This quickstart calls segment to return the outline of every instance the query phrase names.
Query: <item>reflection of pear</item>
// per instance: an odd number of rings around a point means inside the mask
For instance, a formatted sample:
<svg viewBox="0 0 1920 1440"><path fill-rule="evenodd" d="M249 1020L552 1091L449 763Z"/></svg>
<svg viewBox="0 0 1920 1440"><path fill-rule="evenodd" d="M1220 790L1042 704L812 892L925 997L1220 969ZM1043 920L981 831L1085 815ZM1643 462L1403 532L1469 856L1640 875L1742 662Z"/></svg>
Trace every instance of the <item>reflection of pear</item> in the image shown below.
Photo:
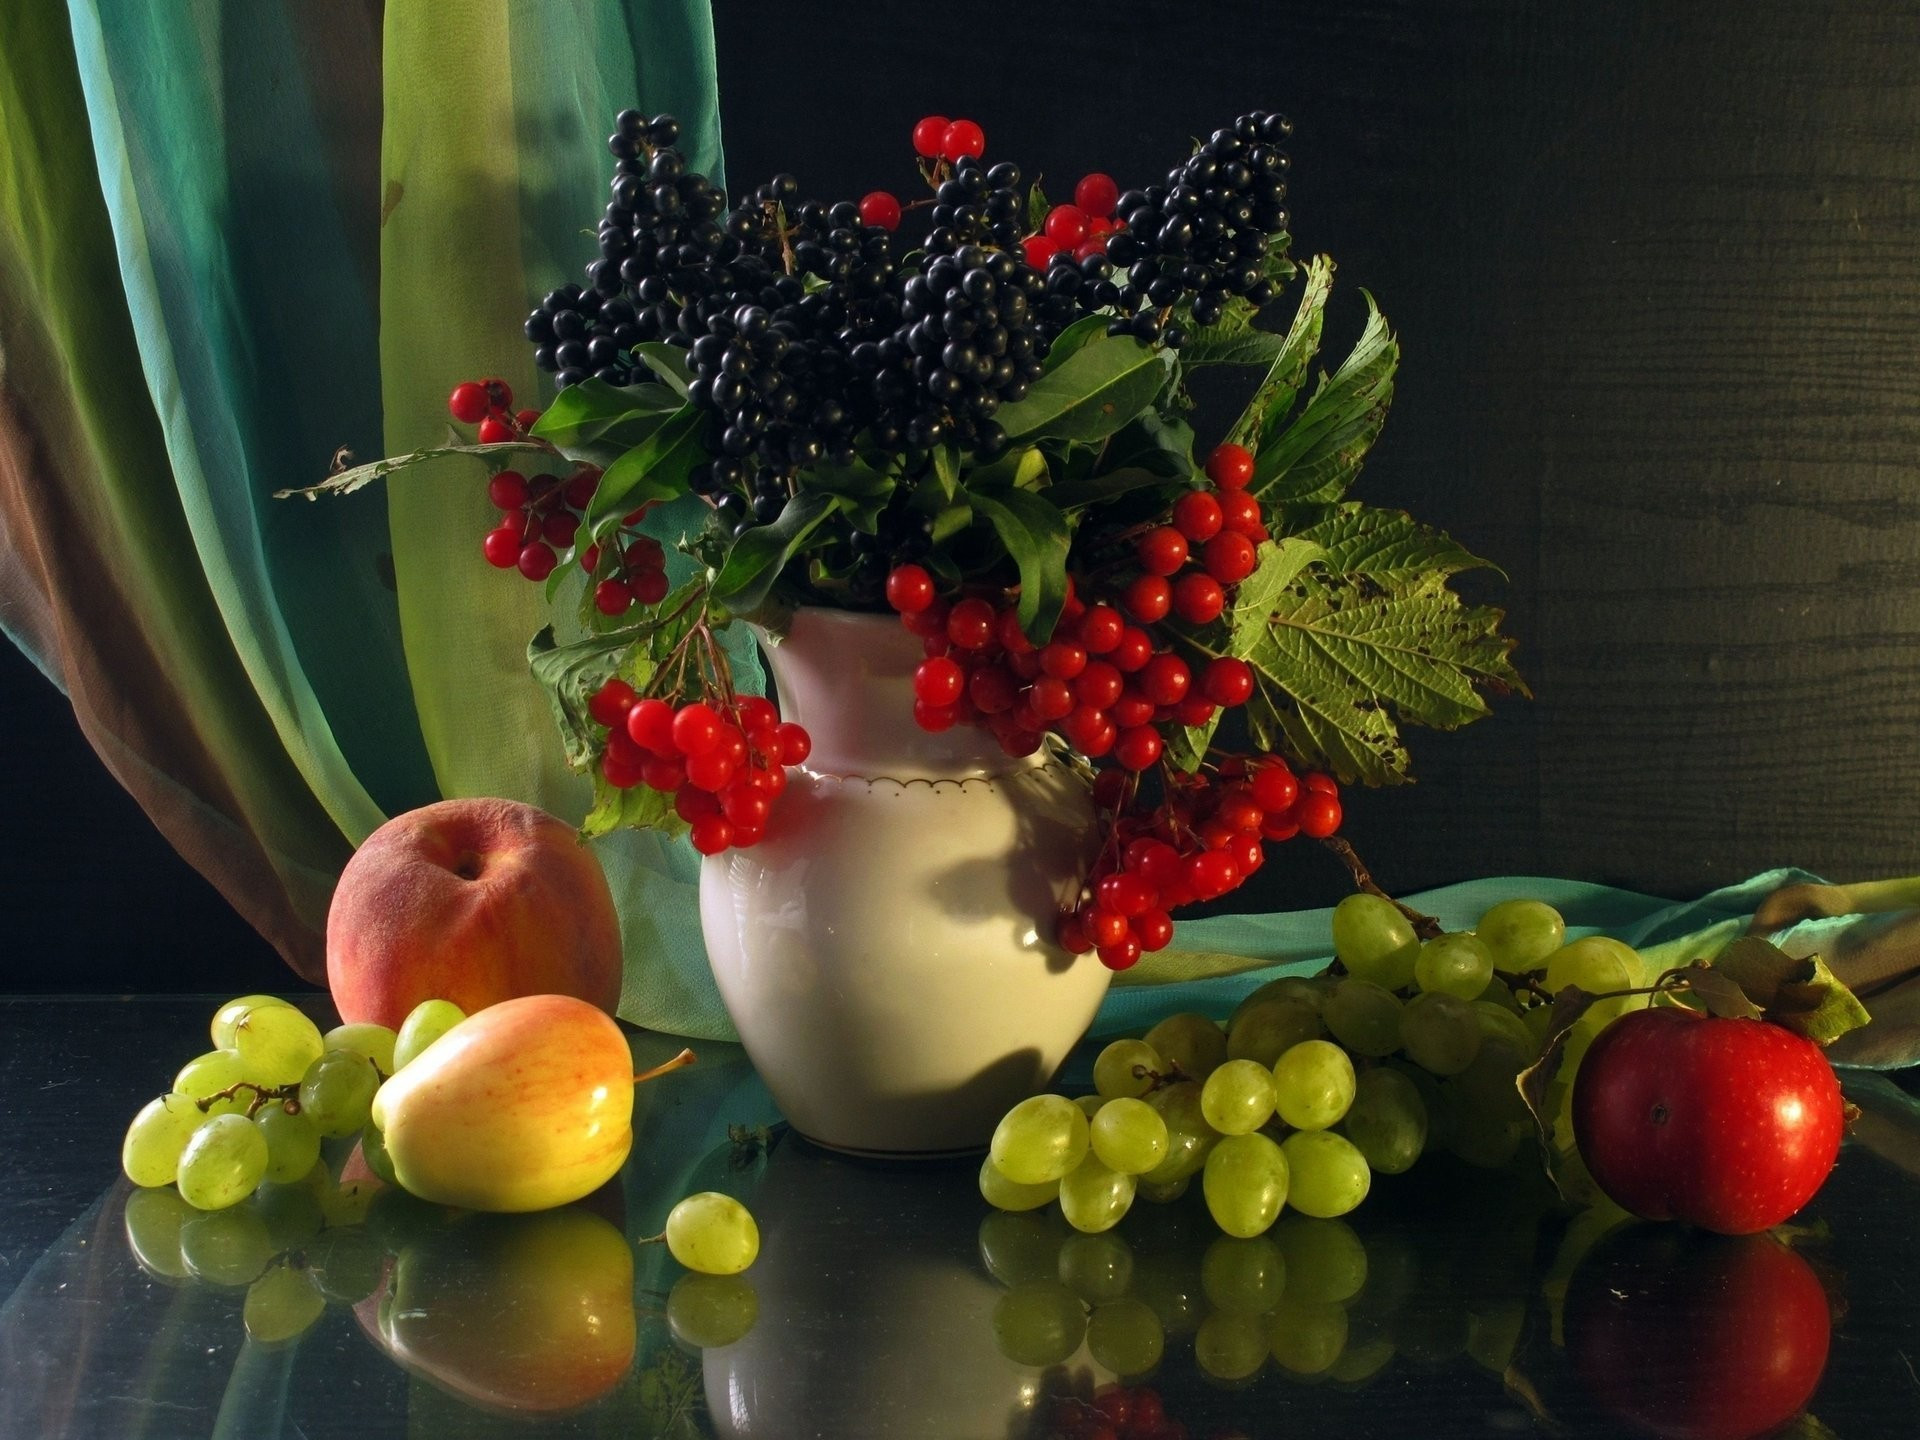
<svg viewBox="0 0 1920 1440"><path fill-rule="evenodd" d="M488 1007L455 1026L381 1087L372 1112L402 1186L414 1195L440 1203L489 1211L530 1211L561 1205L591 1193L620 1170L631 1147L632 1071L628 1042L615 1023L596 1007L568 996L542 995L510 1000Z"/></svg>
<svg viewBox="0 0 1920 1440"><path fill-rule="evenodd" d="M525 1216L468 1216L424 1237L402 1250L379 1308L379 1341L403 1367L471 1403L509 1411L551 1412L583 1406L615 1388L632 1364L636 1341L633 1256L627 1239L604 1219L576 1206Z"/></svg>

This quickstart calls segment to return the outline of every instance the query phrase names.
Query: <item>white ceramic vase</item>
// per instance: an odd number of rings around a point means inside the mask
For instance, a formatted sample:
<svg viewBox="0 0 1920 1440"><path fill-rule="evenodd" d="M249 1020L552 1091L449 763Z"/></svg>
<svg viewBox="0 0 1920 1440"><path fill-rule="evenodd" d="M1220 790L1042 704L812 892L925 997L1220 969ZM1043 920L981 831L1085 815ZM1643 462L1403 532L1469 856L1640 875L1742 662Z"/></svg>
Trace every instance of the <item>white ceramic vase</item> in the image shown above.
<svg viewBox="0 0 1920 1440"><path fill-rule="evenodd" d="M911 675L923 657L920 641L891 617L806 608L767 650L785 716L807 727L814 747L779 801L765 841L703 862L701 909L706 946L718 987L750 1058L788 1121L807 1138L835 1149L874 1154L950 1153L982 1147L1006 1109L1044 1084L1093 1019L1111 977L1095 956L1070 957L1051 941L1056 912L1078 894L1092 836L1092 805L1083 781L1044 753L1011 760L986 730L966 724L936 735L920 730L912 718Z"/></svg>

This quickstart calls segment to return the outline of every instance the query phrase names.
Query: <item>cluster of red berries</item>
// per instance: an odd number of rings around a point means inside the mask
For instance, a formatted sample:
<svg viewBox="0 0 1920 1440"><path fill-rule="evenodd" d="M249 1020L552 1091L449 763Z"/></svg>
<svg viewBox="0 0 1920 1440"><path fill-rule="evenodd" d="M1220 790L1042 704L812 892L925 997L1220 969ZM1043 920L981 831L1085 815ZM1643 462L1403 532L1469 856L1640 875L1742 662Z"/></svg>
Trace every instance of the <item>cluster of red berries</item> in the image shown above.
<svg viewBox="0 0 1920 1440"><path fill-rule="evenodd" d="M1089 1400L1064 1395L1054 1402L1049 1418L1049 1440L1189 1440L1190 1432L1183 1423L1170 1419L1157 1392L1145 1386L1130 1388L1116 1384L1104 1386Z"/></svg>
<svg viewBox="0 0 1920 1440"><path fill-rule="evenodd" d="M1254 474L1254 457L1240 445L1222 444L1210 454L1204 471L1216 489L1187 491L1173 506L1169 522L1149 529L1136 543L1135 558L1142 573L1127 587L1121 601L1128 614L1143 624L1153 624L1171 613L1190 624L1203 625L1219 617L1225 607L1227 589L1251 576L1258 563L1257 546L1269 538L1259 501L1246 490Z"/></svg>
<svg viewBox="0 0 1920 1440"><path fill-rule="evenodd" d="M535 409L513 410L513 393L505 381L495 378L476 381L467 381L456 385L449 397L448 408L454 419L462 423L477 426L477 438L480 444L502 443L523 438L542 413Z"/></svg>
<svg viewBox="0 0 1920 1440"><path fill-rule="evenodd" d="M600 771L608 783L623 790L639 785L673 795L676 813L691 826L691 844L703 856L754 845L764 838L774 803L789 783L785 768L803 762L811 752L811 739L802 725L781 721L773 704L761 696L716 696L675 705L659 697L643 697L617 676L607 681L589 701L589 715L609 731Z"/></svg>
<svg viewBox="0 0 1920 1440"><path fill-rule="evenodd" d="M1021 241L1028 264L1044 274L1056 255L1065 254L1080 262L1106 252L1109 235L1125 227L1113 218L1120 194L1117 183L1106 173L1094 172L1083 177L1075 186L1074 201L1053 206L1045 216L1041 230Z"/></svg>
<svg viewBox="0 0 1920 1440"><path fill-rule="evenodd" d="M964 119L953 120L935 115L922 118L912 129L912 142L916 153L929 166L957 164L960 160L982 156L985 148L985 133L977 123ZM864 195L857 207L860 224L891 232L897 230L905 211L898 198L889 191L877 190Z"/></svg>

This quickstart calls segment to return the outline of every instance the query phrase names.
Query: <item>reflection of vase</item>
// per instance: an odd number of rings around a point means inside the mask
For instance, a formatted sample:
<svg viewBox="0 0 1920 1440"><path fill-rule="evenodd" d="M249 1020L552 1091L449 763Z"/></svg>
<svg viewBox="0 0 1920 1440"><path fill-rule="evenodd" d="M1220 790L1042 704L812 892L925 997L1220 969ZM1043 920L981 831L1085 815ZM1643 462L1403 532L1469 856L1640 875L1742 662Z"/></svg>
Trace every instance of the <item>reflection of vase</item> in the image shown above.
<svg viewBox="0 0 1920 1440"><path fill-rule="evenodd" d="M888 617L803 609L769 655L785 715L810 731L814 749L781 798L764 842L706 860L700 889L704 936L718 987L748 1053L787 1119L804 1135L838 1149L892 1153L953 1151L983 1146L1004 1110L1042 1085L1090 1023L1111 977L1094 956L1072 958L1051 943L1056 911L1077 894L1092 828L1091 804L1083 782L1045 754L1009 760L986 730L967 725L930 735L912 719L911 675L922 658L921 642Z"/></svg>

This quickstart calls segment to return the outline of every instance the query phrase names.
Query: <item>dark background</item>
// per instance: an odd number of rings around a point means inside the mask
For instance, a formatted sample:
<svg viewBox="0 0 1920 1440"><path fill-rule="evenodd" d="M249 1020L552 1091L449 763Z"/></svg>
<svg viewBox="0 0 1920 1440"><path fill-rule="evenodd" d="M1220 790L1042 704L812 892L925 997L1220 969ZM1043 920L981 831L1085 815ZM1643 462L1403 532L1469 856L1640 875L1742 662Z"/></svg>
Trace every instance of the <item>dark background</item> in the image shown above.
<svg viewBox="0 0 1920 1440"><path fill-rule="evenodd" d="M715 6L728 168L736 188L787 168L811 194L850 195L912 183L907 129L928 111L977 119L988 132L988 159L1015 158L1063 191L1091 167L1145 184L1217 124L1258 105L1294 116L1296 252L1328 251L1341 267L1326 355L1344 354L1370 289L1399 333L1404 354L1393 415L1355 494L1410 510L1503 565L1509 578L1469 577L1474 599L1505 605L1535 701L1499 701L1493 718L1457 735L1414 733L1417 788L1351 797L1349 833L1389 888L1407 890L1478 875L1551 873L1683 896L1785 862L1845 879L1920 871L1920 775L1911 738L1920 674L1920 378L1920 7L1881 0L1841 7L1776 0L1561 4L1464 0L971 6L723 0ZM58 695L12 651L0 656L0 784L10 985L244 989L290 979L267 950L164 845L94 759ZM1325 855L1280 856L1235 900L1250 909L1330 902L1343 878Z"/></svg>

